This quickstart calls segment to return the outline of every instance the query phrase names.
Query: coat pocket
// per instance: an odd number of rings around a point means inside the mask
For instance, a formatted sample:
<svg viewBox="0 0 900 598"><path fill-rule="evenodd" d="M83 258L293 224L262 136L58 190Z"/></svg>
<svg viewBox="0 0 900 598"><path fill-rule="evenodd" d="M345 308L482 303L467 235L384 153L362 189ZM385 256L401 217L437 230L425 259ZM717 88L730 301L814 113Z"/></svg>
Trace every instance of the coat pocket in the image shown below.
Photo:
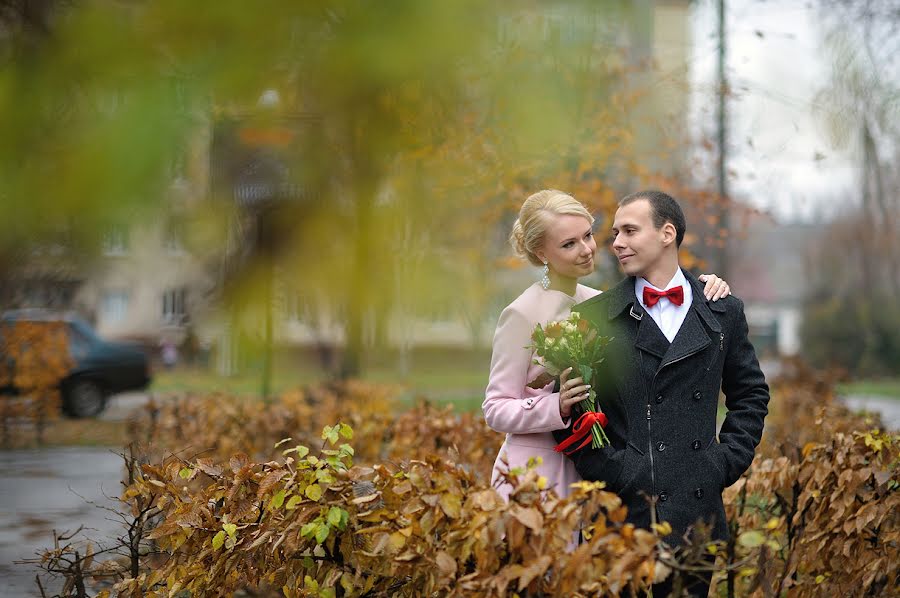
<svg viewBox="0 0 900 598"><path fill-rule="evenodd" d="M715 472L720 490L724 490L726 477L724 468L720 460L719 447L714 435L707 444L704 453L706 460L711 466L711 471Z"/></svg>
<svg viewBox="0 0 900 598"><path fill-rule="evenodd" d="M626 446L623 461L622 469L617 479L610 489L619 494L632 490L639 481L640 476L648 470L644 465L645 453L629 442Z"/></svg>

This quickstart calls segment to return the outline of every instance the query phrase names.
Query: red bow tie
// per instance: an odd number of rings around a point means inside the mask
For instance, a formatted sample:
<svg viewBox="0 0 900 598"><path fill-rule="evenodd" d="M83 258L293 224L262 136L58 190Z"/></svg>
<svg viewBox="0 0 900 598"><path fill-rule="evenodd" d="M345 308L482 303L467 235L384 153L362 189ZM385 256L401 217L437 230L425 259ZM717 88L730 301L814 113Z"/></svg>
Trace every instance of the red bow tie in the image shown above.
<svg viewBox="0 0 900 598"><path fill-rule="evenodd" d="M643 302L647 308L652 307L658 303L659 299L665 297L673 304L677 306L682 305L684 298L684 292L682 286L673 287L665 291L657 291L645 285L643 292Z"/></svg>

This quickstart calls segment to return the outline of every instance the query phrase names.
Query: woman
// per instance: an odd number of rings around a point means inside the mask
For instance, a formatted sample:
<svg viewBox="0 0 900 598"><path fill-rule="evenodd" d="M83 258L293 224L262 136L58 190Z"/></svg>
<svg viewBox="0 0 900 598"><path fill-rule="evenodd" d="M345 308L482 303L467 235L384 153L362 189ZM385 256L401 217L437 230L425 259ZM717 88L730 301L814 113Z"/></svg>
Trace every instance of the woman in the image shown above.
<svg viewBox="0 0 900 598"><path fill-rule="evenodd" d="M543 279L529 287L502 312L495 332L489 382L482 407L486 421L492 429L508 434L494 465L492 483L506 499L512 488L506 483L497 486L504 459L510 468L526 466L530 458L542 458L537 470L560 497L568 495L570 484L580 480L571 461L561 453L554 452L555 443L551 431L566 428L574 404L587 397L589 388L580 377L568 379L570 368L560 375L560 392L553 392L553 383L537 390L526 385L544 372L544 368L534 362L530 336L536 324L565 319L574 305L601 292L577 283L578 279L593 273L596 245L592 228L594 219L586 208L571 196L556 190L542 190L528 197L523 204L509 239L517 254L536 266L543 266ZM714 275L705 276L705 297L716 300L729 294L728 285Z"/></svg>

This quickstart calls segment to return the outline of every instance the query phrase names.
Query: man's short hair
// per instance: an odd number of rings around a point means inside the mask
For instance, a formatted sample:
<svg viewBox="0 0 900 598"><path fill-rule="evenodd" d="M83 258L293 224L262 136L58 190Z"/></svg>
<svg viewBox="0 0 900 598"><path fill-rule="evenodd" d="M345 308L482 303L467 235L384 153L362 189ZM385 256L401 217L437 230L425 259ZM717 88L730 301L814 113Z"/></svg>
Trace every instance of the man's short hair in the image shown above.
<svg viewBox="0 0 900 598"><path fill-rule="evenodd" d="M663 192L655 190L646 190L630 194L621 200L618 205L621 207L641 199L647 200L651 208L651 218L656 229L662 228L666 222L670 222L676 229L676 247L680 247L686 231L686 222L684 214L678 202L671 196Z"/></svg>

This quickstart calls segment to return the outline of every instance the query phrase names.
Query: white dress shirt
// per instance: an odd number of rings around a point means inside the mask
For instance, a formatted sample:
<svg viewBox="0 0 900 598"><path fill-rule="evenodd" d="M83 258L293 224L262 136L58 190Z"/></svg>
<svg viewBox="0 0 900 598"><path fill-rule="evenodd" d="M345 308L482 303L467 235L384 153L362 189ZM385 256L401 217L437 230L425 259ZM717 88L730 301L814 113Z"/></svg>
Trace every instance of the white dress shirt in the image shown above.
<svg viewBox="0 0 900 598"><path fill-rule="evenodd" d="M636 278L635 285L635 293L638 300L652 318L671 344L677 334L692 303L692 290L680 268L678 268L675 274L664 289L657 288L643 278ZM681 306L677 306L670 302L667 298L663 297L652 307L647 307L643 302L643 289L647 287L662 292L679 285L683 287L684 300Z"/></svg>

